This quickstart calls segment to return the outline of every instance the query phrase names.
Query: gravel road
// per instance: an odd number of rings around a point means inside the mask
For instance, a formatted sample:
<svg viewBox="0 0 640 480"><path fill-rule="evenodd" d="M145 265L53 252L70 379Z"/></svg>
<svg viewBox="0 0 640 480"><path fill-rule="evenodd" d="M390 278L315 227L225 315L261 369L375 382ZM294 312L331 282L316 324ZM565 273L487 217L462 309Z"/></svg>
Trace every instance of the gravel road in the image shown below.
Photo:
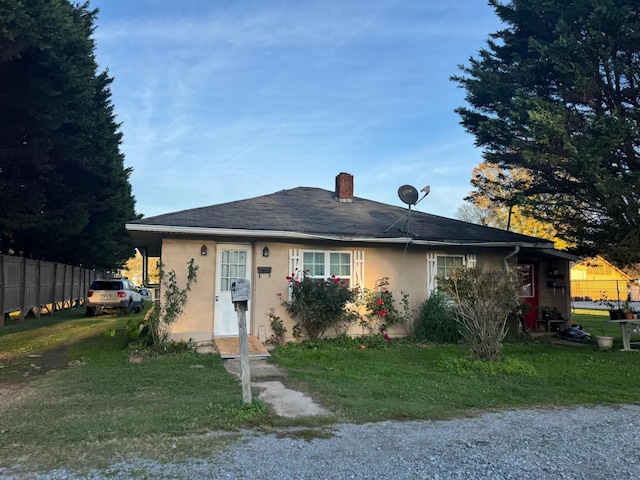
<svg viewBox="0 0 640 480"><path fill-rule="evenodd" d="M474 418L439 421L382 422L360 425L345 424L333 425L330 438L305 439L245 431L240 439L226 451L210 458L165 464L143 460L112 465L109 469L80 475L61 470L44 473L15 476L0 469L0 479L77 480L130 479L318 479L323 478L346 479L536 479L640 479L640 406L591 407L524 410L490 413Z"/></svg>

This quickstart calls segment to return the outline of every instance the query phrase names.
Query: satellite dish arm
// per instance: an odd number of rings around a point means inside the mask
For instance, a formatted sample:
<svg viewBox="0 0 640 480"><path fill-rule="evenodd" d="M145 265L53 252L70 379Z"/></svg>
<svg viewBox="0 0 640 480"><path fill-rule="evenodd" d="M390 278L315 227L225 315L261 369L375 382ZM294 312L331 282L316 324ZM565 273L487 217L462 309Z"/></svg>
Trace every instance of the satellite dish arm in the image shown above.
<svg viewBox="0 0 640 480"><path fill-rule="evenodd" d="M402 216L392 224L386 229L385 228L384 233L387 233L390 229L404 218L409 216L411 212L409 208L409 211Z"/></svg>
<svg viewBox="0 0 640 480"><path fill-rule="evenodd" d="M423 192L423 196L417 201L415 202L415 206L416 205L426 197L430 192L430 186L428 185L424 187L420 190Z"/></svg>
<svg viewBox="0 0 640 480"><path fill-rule="evenodd" d="M406 234L408 235L408 229L407 229L411 214L411 205L409 205L408 213L406 214L406 218L407 217L402 230L401 231Z"/></svg>

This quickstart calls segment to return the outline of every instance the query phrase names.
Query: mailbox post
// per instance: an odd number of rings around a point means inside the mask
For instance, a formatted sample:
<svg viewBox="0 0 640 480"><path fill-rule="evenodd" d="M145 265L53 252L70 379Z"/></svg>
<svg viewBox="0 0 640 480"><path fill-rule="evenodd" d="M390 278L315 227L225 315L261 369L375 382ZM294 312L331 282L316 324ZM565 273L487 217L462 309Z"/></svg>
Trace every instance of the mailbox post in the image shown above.
<svg viewBox="0 0 640 480"><path fill-rule="evenodd" d="M231 285L231 299L234 304L235 310L238 314L239 338L239 345L241 364L241 376L243 403L252 403L250 368L248 346L248 337L246 325L246 315L248 304L250 297L250 283L248 279L241 278L233 281Z"/></svg>

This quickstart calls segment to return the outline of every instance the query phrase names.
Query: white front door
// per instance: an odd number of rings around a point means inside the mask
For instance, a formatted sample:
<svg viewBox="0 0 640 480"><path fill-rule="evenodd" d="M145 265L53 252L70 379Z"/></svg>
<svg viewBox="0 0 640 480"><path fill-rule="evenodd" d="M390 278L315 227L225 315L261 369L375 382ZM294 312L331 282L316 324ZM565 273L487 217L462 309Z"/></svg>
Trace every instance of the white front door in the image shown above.
<svg viewBox="0 0 640 480"><path fill-rule="evenodd" d="M214 315L214 337L223 336L235 336L239 335L237 313L231 300L231 285L234 280L240 278L249 278L251 270L251 247L247 245L238 245L218 244L217 248L216 269L216 285ZM246 313L247 327L247 332L250 332L250 302Z"/></svg>

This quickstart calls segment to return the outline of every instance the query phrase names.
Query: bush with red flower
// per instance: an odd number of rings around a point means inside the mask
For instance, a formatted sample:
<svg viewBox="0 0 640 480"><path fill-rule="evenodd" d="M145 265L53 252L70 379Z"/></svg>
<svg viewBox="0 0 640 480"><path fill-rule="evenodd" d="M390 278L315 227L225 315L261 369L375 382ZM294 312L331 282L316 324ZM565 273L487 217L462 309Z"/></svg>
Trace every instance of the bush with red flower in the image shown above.
<svg viewBox="0 0 640 480"><path fill-rule="evenodd" d="M405 317L410 316L408 304L408 294L401 292L404 312L402 315L396 306L393 294L389 288L389 280L386 276L376 281L374 289L369 289L365 288L359 303L364 308L367 313L362 317L367 319L366 323L361 320L360 325L374 331L382 329L387 329L390 325L399 324L405 325L410 319Z"/></svg>
<svg viewBox="0 0 640 480"><path fill-rule="evenodd" d="M286 300L284 296L280 296L281 303L288 313L297 322L294 332L298 331L310 340L315 340L322 336L329 328L350 323L355 319L355 314L348 306L355 298L355 292L351 291L346 282L335 276L325 279L309 278L305 272L301 279L296 278L295 274L287 277L289 284L290 299Z"/></svg>

